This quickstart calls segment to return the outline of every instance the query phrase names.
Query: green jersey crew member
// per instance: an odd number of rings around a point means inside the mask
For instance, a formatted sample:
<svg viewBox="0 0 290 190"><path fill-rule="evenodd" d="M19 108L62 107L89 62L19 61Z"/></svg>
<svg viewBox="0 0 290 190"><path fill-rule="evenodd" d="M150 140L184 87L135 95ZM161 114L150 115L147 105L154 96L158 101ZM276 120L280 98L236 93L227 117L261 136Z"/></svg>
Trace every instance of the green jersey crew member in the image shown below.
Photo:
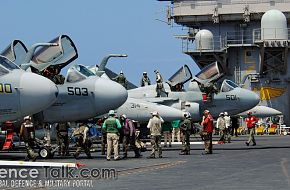
<svg viewBox="0 0 290 190"><path fill-rule="evenodd" d="M118 119L114 117L115 113L114 110L110 110L109 112L109 116L104 122L102 128L106 130L107 136L107 161L110 161L111 158L112 146L114 150L114 160L120 160L119 153L119 130L121 129L121 125L119 120Z"/></svg>

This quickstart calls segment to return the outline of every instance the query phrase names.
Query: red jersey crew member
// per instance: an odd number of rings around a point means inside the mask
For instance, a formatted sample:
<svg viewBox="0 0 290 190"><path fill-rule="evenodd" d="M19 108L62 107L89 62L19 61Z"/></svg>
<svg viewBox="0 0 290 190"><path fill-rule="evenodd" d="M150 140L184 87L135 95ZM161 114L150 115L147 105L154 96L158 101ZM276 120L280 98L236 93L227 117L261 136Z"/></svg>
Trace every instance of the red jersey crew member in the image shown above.
<svg viewBox="0 0 290 190"><path fill-rule="evenodd" d="M214 127L213 123L213 119L212 115L211 115L209 110L205 110L204 113L203 119L201 123L202 127L203 125L203 130L202 134L204 142L205 150L205 154L212 154L212 135Z"/></svg>
<svg viewBox="0 0 290 190"><path fill-rule="evenodd" d="M257 122L257 118L256 117L252 115L252 112L248 112L248 115L246 119L245 120L245 121L247 125L247 127L249 131L249 138L247 142L245 142L245 143L248 147L250 143L253 142L253 146L257 145L256 144L255 138L254 137L255 131L255 127Z"/></svg>

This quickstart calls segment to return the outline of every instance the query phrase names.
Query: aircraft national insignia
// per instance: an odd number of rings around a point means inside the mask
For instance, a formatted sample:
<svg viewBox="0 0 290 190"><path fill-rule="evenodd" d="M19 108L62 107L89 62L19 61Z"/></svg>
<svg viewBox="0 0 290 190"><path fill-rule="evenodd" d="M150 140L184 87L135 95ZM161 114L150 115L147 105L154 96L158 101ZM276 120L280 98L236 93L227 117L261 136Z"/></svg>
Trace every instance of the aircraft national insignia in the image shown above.
<svg viewBox="0 0 290 190"><path fill-rule="evenodd" d="M260 99L263 100L269 100L273 98L281 96L286 90L285 88L281 88L267 87L262 87L259 89L260 88L255 88L252 90L256 92L260 91Z"/></svg>

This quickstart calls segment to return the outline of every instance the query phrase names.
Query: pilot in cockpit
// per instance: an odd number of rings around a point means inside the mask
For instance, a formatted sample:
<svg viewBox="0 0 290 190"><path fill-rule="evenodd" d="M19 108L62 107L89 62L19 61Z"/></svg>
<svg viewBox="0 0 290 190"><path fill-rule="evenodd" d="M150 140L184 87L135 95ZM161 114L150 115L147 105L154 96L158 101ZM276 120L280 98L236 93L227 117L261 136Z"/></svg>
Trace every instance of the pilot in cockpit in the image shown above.
<svg viewBox="0 0 290 190"><path fill-rule="evenodd" d="M200 86L200 90L206 94L207 100L209 102L211 102L213 97L213 94L217 94L218 93L218 89L215 83L211 82L206 82L208 83L198 85Z"/></svg>
<svg viewBox="0 0 290 190"><path fill-rule="evenodd" d="M63 75L60 74L60 69L57 67L47 67L42 73L43 76L50 79L52 81L56 84L63 84L65 79Z"/></svg>
<svg viewBox="0 0 290 190"><path fill-rule="evenodd" d="M64 76L60 74L60 69L57 67L55 67L54 70L54 75L52 81L56 84L63 84L65 79L65 77Z"/></svg>

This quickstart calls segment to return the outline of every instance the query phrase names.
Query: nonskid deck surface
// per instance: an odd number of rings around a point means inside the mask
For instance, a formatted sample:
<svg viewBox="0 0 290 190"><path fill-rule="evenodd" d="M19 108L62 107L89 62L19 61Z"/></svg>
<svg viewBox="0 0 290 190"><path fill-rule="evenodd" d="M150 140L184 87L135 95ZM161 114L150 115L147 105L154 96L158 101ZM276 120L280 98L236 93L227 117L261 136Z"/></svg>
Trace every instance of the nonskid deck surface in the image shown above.
<svg viewBox="0 0 290 190"><path fill-rule="evenodd" d="M191 145L191 154L187 156L185 155L179 155L179 147L182 145L175 144L170 148L166 148L163 152L163 158L147 159L150 151L144 152L142 158L133 158L133 152L129 152L129 158L125 160L115 161L106 161L105 156L100 155L100 151L92 153L93 159L87 159L84 154L76 161L72 156L64 158L55 157L54 159L37 161L56 162L76 162L84 164L83 168L96 169L104 169L108 168L117 170L117 175L109 179L102 178L94 179L85 179L90 181L80 186L72 186L72 183L65 187L57 186L51 186L51 189L69 189L73 188L80 189L133 189L202 189L230 189L271 189L282 190L290 188L290 136L256 136L257 145L247 147L244 143L248 136L241 136L232 138L232 143L228 143L223 145L214 145L213 155L203 155L203 145L199 144L195 144ZM7 160L21 160L25 155L21 153L3 153L0 157ZM20 188L23 189L48 189L47 188ZM84 178L69 179L73 181L84 179ZM12 189L10 188L1 188L4 189ZM40 171L45 171L41 168ZM57 178L58 180L64 178Z"/></svg>

